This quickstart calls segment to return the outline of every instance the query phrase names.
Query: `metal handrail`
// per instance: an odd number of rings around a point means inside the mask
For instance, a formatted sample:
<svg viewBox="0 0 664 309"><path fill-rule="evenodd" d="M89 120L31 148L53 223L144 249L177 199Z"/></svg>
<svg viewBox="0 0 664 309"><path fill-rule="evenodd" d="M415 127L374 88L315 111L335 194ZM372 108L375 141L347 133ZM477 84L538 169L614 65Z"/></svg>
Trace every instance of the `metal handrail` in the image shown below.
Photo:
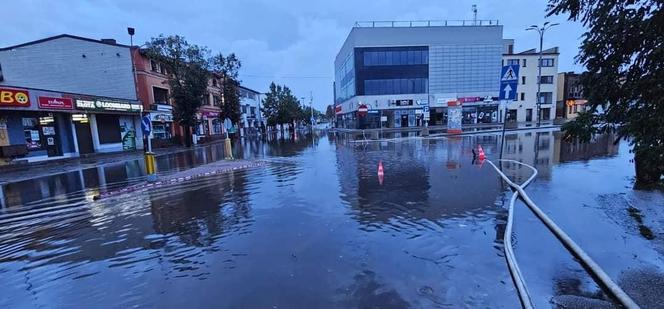
<svg viewBox="0 0 664 309"><path fill-rule="evenodd" d="M423 27L446 26L495 26L500 25L498 19L474 20L419 20L397 21L356 21L354 27L361 28L394 27Z"/></svg>

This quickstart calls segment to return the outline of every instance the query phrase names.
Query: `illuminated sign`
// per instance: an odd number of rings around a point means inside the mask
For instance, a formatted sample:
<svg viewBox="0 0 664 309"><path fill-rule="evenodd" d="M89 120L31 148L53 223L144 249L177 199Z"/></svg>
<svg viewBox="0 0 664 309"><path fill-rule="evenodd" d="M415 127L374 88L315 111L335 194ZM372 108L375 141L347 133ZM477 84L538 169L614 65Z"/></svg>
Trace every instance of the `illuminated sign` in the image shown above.
<svg viewBox="0 0 664 309"><path fill-rule="evenodd" d="M132 112L142 112L142 105L138 103L133 103L125 101L116 101L104 99L86 100L88 99L76 99L75 103L77 109L85 110L98 111L109 111Z"/></svg>
<svg viewBox="0 0 664 309"><path fill-rule="evenodd" d="M27 90L12 89L6 88L0 88L0 106L25 107L29 107L30 103L29 94Z"/></svg>
<svg viewBox="0 0 664 309"><path fill-rule="evenodd" d="M40 108L51 109L73 109L73 100L70 98L59 98L53 97L39 96L38 103Z"/></svg>

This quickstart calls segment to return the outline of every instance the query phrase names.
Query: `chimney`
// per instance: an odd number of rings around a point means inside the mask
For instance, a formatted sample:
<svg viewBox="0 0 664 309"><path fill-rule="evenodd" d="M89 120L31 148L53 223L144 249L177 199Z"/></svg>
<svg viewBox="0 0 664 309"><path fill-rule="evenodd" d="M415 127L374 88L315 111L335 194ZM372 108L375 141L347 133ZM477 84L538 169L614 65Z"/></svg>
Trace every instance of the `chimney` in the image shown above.
<svg viewBox="0 0 664 309"><path fill-rule="evenodd" d="M110 44L117 44L115 39L101 39L100 41L103 43Z"/></svg>

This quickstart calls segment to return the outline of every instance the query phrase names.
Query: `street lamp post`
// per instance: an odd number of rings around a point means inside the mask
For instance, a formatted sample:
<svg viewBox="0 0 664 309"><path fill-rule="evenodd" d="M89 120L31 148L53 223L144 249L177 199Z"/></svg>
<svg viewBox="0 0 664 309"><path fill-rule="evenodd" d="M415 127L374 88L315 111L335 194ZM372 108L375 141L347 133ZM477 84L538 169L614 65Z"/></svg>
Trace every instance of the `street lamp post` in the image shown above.
<svg viewBox="0 0 664 309"><path fill-rule="evenodd" d="M560 24L556 23L550 23L547 21L540 27L536 25L532 25L525 30L533 30L538 32L540 37L539 46L538 68L537 91L536 101L537 113L538 120L536 125L540 126L541 122L541 97L540 99L541 91L541 83L542 63L543 39L545 31Z"/></svg>

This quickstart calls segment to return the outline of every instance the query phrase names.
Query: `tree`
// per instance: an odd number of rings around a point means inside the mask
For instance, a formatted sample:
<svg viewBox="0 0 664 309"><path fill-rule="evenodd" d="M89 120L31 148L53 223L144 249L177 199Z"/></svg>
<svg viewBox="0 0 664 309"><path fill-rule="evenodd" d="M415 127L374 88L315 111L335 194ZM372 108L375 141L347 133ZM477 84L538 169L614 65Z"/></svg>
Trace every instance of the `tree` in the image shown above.
<svg viewBox="0 0 664 309"><path fill-rule="evenodd" d="M301 115L300 119L302 120L307 124L311 124L312 108L309 106L302 106L301 111ZM323 114L319 111L317 109L313 108L313 116L315 119L319 119L323 118Z"/></svg>
<svg viewBox="0 0 664 309"><path fill-rule="evenodd" d="M277 85L272 81L268 92L262 102L262 106L261 110L267 119L267 124L271 126L285 123L292 124L293 120L302 120L302 109L299 101L292 93L290 89L286 86Z"/></svg>
<svg viewBox="0 0 664 309"><path fill-rule="evenodd" d="M192 142L191 128L197 124L196 113L201 105L207 93L207 87L209 76L207 56L209 52L206 48L188 43L185 38L177 35L167 36L160 35L146 43L146 52L149 58L159 62L168 73L170 90L170 95L174 102L173 117L178 124L184 128L185 139L185 146L190 147Z"/></svg>
<svg viewBox="0 0 664 309"><path fill-rule="evenodd" d="M210 59L210 65L213 73L216 75L221 77L221 85L223 102L221 116L222 114L222 119L228 118L234 123L239 123L241 117L240 100L240 95L239 91L240 83L238 79L238 72L241 66L241 63L237 57L232 53L225 57L220 53Z"/></svg>
<svg viewBox="0 0 664 309"><path fill-rule="evenodd" d="M328 105L326 108L326 110L325 115L328 120L333 120L335 117L336 113L333 105Z"/></svg>
<svg viewBox="0 0 664 309"><path fill-rule="evenodd" d="M589 29L583 35L583 41L576 61L585 65L588 71L581 76L584 93L591 107L590 112L576 122L572 122L564 126L570 137L589 137L592 133L615 130L620 138L629 140L634 156L637 186L649 186L659 184L664 173L664 67L662 63L664 56L664 14L662 1L652 0L633 1L615 0L598 1L570 0L549 0L548 15L568 14L569 20L579 21ZM600 105L606 107L604 113L598 113Z"/></svg>

